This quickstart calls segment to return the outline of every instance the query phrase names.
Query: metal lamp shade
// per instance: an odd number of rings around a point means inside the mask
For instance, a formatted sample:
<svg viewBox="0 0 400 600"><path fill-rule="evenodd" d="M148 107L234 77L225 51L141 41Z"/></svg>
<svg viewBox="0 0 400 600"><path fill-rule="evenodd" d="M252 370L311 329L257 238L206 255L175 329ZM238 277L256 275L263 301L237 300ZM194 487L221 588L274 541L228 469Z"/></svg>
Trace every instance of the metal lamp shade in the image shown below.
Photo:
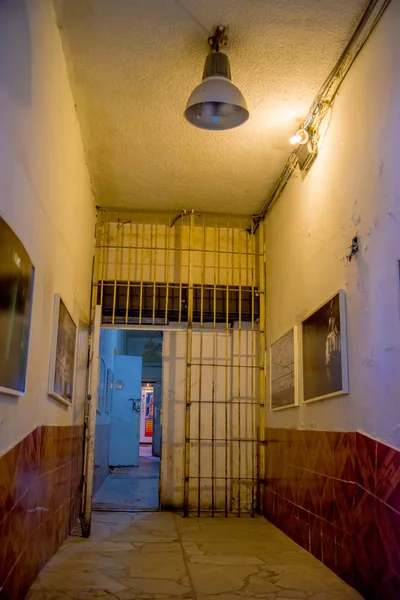
<svg viewBox="0 0 400 600"><path fill-rule="evenodd" d="M249 115L245 99L240 91L230 80L230 69L228 59L224 54L218 52L207 55L202 83L196 87L190 96L184 113L187 120L196 127L207 130L225 130L234 128L241 125L248 119Z"/></svg>

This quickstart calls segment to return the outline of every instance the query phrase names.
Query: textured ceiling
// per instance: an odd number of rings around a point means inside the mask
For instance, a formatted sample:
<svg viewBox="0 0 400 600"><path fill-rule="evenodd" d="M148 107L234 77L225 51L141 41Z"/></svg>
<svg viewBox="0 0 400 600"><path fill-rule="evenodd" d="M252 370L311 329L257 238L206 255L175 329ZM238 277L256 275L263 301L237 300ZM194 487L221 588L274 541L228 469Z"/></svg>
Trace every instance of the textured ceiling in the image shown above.
<svg viewBox="0 0 400 600"><path fill-rule="evenodd" d="M279 175L291 149L288 139L306 113L319 88L344 48L367 4L365 0L212 0L54 0L58 23L60 27L97 204L104 207L129 207L141 209L193 209L203 211L252 214L262 207ZM183 116L186 101L193 88L200 82L207 49L207 38L218 24L227 24L229 41L226 50L231 62L233 82L241 89L248 103L251 118L243 126L227 132L211 132L199 130L187 123Z"/></svg>

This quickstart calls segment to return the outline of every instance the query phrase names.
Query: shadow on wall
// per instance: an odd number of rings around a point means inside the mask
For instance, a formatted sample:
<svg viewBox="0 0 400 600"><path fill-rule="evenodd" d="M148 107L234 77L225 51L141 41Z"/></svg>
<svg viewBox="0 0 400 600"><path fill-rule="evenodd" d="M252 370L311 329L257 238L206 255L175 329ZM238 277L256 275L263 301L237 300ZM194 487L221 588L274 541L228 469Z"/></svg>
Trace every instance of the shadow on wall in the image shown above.
<svg viewBox="0 0 400 600"><path fill-rule="evenodd" d="M24 107L31 106L31 91L32 75L31 71L32 55L28 11L34 9L27 7L27 0L0 0L0 89L8 91L9 99L19 106Z"/></svg>

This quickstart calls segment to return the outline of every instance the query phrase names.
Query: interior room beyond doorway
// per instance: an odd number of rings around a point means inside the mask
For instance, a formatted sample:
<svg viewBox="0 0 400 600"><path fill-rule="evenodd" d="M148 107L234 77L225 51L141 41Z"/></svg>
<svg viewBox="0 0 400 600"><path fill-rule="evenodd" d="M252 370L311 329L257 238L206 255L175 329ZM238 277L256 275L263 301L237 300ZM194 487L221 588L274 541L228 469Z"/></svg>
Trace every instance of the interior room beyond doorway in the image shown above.
<svg viewBox="0 0 400 600"><path fill-rule="evenodd" d="M158 331L102 329L100 337L100 359L98 405L96 423L93 510L159 510L159 487L161 452L161 401L162 379L162 349L163 333Z"/></svg>

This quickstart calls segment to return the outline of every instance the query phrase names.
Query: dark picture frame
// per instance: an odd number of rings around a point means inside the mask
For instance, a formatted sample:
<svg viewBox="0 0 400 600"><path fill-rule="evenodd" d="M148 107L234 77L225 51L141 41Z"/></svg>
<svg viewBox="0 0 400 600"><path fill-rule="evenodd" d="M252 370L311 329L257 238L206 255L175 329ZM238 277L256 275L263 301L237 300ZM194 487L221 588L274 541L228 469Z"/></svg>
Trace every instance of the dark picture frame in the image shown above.
<svg viewBox="0 0 400 600"><path fill-rule="evenodd" d="M346 308L346 295L344 290L340 290L314 311L302 322L302 352L303 374L303 401L306 403L342 395L348 394L349 390L347 343Z"/></svg>
<svg viewBox="0 0 400 600"><path fill-rule="evenodd" d="M64 404L71 406L73 401L73 395L75 368L76 342L77 336L77 327L59 293L55 294L53 320L53 334L51 348L50 368L49 377L49 395Z"/></svg>
<svg viewBox="0 0 400 600"><path fill-rule="evenodd" d="M0 393L23 396L26 390L26 379L33 296L34 278L34 268L27 251L16 234L0 215Z"/></svg>

